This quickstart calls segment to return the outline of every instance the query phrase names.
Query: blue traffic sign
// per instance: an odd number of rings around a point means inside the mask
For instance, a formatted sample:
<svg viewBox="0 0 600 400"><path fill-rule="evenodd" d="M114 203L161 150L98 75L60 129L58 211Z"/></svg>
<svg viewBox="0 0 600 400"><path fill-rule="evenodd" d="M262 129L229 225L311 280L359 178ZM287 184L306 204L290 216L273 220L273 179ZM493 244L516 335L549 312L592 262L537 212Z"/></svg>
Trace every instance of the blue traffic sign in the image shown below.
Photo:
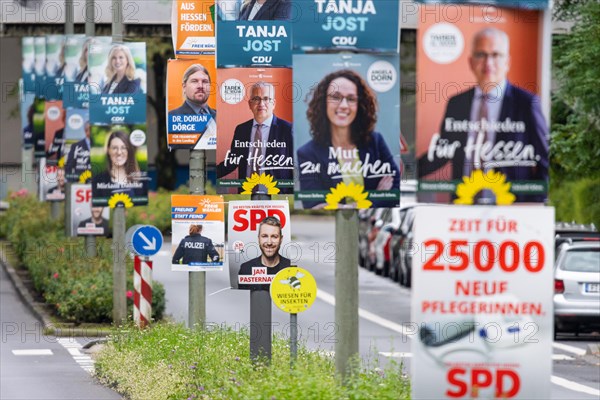
<svg viewBox="0 0 600 400"><path fill-rule="evenodd" d="M160 230L153 226L149 225L144 225L137 228L134 232L132 238L132 244L134 252L140 256L151 256L156 254L161 249L163 241L163 238Z"/></svg>

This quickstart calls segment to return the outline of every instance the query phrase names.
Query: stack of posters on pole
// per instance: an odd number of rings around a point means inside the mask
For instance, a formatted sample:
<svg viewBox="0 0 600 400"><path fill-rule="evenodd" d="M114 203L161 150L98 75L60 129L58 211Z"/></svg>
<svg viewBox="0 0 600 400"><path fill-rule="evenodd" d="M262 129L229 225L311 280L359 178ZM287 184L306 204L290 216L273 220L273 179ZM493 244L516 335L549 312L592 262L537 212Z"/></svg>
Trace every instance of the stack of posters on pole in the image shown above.
<svg viewBox="0 0 600 400"><path fill-rule="evenodd" d="M44 126L45 132L45 144L46 162L50 165L57 165L63 151L64 139L64 133L66 113L62 106L62 101L45 101L45 122Z"/></svg>
<svg viewBox="0 0 600 400"><path fill-rule="evenodd" d="M169 60L167 66L167 85L168 89L167 106L167 141L170 149L215 149L217 144L216 105L216 86L215 82L216 72L214 61L214 56L205 56L190 60Z"/></svg>
<svg viewBox="0 0 600 400"><path fill-rule="evenodd" d="M550 399L552 361L553 313L554 209L550 207L514 206L454 206L451 210L440 205L416 208L414 242L420 244L413 258L412 311L411 323L418 332L412 342L412 399L472 398L493 399Z"/></svg>
<svg viewBox="0 0 600 400"><path fill-rule="evenodd" d="M40 175L38 192L40 201L63 201L65 197L65 182L64 169L60 168L56 165L48 165L45 158L41 158L39 161L39 167Z"/></svg>
<svg viewBox="0 0 600 400"><path fill-rule="evenodd" d="M294 156L293 151L292 105L293 95L292 73L290 68L220 68L218 74L220 93L219 101L220 115L228 117L219 117L219 131L216 156L218 193L231 193L252 194L257 192L271 194L293 193Z"/></svg>
<svg viewBox="0 0 600 400"><path fill-rule="evenodd" d="M454 5L455 14L450 21L441 6L422 6L417 44L417 75L423 95L417 97L417 137L416 150L419 178L419 197L421 201L463 204L489 204L506 205L515 202L542 202L546 199L549 167L549 133L547 116L542 112L541 63L538 49L542 20L540 12L490 7Z"/></svg>
<svg viewBox="0 0 600 400"><path fill-rule="evenodd" d="M44 98L50 101L55 100L62 100L64 73L66 64L65 59L65 35L50 35L46 37L46 52L45 75L44 85L43 88Z"/></svg>
<svg viewBox="0 0 600 400"><path fill-rule="evenodd" d="M65 143L63 148L63 152L65 175L68 182L88 183L91 179L91 166L90 162L91 144L91 127L89 121L89 112L85 109L70 108L66 110Z"/></svg>
<svg viewBox="0 0 600 400"><path fill-rule="evenodd" d="M294 111L296 124L295 131L298 171L296 199L301 207L330 209L345 208L394 207L399 206L400 162L399 60L398 55L338 54L294 55L295 106Z"/></svg>
<svg viewBox="0 0 600 400"><path fill-rule="evenodd" d="M94 41L102 41L110 43L111 38L103 38L101 37L95 38L80 36L68 36L66 40L65 49L65 57L66 65L64 78L63 101L65 108L89 108L89 82L90 70L88 66L88 52L90 44Z"/></svg>
<svg viewBox="0 0 600 400"><path fill-rule="evenodd" d="M91 185L87 184L73 184L71 187L71 200L70 219L71 223L70 232L70 236L84 236L88 235L99 236L109 236L110 232L109 227L109 209L104 207L96 207L92 206L92 192Z"/></svg>
<svg viewBox="0 0 600 400"><path fill-rule="evenodd" d="M224 201L222 196L194 195L173 195L171 199L172 225L172 271L197 271L222 270L225 260L225 251Z"/></svg>
<svg viewBox="0 0 600 400"><path fill-rule="evenodd" d="M35 99L34 101L36 113L34 117L34 154L37 159L45 157L45 132L44 127L45 113L45 109L43 89L45 81L46 44L45 46L46 38L44 37L34 37L34 71L33 75Z"/></svg>
<svg viewBox="0 0 600 400"><path fill-rule="evenodd" d="M290 224L289 205L287 201L275 200L271 201L229 201L228 216L228 236L227 249L231 287L235 289L256 290L268 290L275 274L291 265L291 260L287 256L290 250L291 232Z"/></svg>

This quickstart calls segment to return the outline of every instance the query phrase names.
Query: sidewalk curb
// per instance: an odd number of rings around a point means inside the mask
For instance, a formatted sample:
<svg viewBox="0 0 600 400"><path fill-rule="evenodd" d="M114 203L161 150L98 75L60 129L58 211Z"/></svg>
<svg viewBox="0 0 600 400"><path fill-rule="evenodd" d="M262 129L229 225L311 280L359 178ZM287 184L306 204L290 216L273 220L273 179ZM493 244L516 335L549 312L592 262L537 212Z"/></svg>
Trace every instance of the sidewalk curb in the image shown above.
<svg viewBox="0 0 600 400"><path fill-rule="evenodd" d="M600 358L600 343L590 343L592 344L588 344L588 346L586 350L586 355L596 356L596 357Z"/></svg>
<svg viewBox="0 0 600 400"><path fill-rule="evenodd" d="M78 336L85 337L97 337L101 338L109 336L109 332L104 332L100 329L96 329L89 327L85 328L71 327L62 327L55 325L50 316L39 302L35 301L30 292L25 286L15 268L9 264L8 259L5 254L7 247L11 245L7 240L0 242L0 263L6 272L16 291L23 302L31 311L36 319L42 324L43 330L43 334L48 335L54 335L58 337L74 337Z"/></svg>

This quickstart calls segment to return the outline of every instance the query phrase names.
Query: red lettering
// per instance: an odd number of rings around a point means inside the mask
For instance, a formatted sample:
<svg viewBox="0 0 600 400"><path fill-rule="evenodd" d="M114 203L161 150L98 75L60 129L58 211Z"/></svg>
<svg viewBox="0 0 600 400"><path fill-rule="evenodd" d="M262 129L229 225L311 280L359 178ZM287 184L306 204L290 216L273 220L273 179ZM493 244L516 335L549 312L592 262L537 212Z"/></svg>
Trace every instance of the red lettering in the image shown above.
<svg viewBox="0 0 600 400"><path fill-rule="evenodd" d="M497 371L496 384L496 398L510 398L515 396L519 392L520 388L520 380L518 375L515 371L502 369ZM503 386L505 381L505 376L509 380L512 385L506 392Z"/></svg>
<svg viewBox="0 0 600 400"><path fill-rule="evenodd" d="M91 189L78 189L76 192L76 202L79 203L89 203L91 199Z"/></svg>
<svg viewBox="0 0 600 400"><path fill-rule="evenodd" d="M444 270L444 266L440 264L436 264L443 252L443 245L442 241L438 240L431 240L424 242L425 248L434 246L435 250L434 255L426 261L423 267L423 270Z"/></svg>
<svg viewBox="0 0 600 400"><path fill-rule="evenodd" d="M467 385L465 382L461 381L459 375L462 375L466 373L466 370L462 368L453 368L448 371L447 379L450 384L456 386L455 392L449 389L445 392L448 397L456 397L456 398L465 396L467 392Z"/></svg>
<svg viewBox="0 0 600 400"><path fill-rule="evenodd" d="M480 369L476 368L471 370L471 397L478 397L478 393L480 388L490 387L493 381L491 372L486 369Z"/></svg>
<svg viewBox="0 0 600 400"><path fill-rule="evenodd" d="M234 211L233 218L235 223L232 228L234 231L241 232L249 230L252 231L256 231L258 226L262 220L268 216L273 216L279 219L283 229L287 222L285 214L283 211L275 209L240 209Z"/></svg>

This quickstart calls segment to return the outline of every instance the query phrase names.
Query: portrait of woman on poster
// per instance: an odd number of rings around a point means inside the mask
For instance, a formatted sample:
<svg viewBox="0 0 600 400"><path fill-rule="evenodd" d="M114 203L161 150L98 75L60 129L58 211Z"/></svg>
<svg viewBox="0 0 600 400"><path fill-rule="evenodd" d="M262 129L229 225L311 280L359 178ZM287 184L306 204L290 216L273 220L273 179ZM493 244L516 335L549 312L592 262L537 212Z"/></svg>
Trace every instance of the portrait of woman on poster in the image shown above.
<svg viewBox="0 0 600 400"><path fill-rule="evenodd" d="M107 81L102 90L102 94L135 94L141 92L141 80L135 77L135 63L133 57L129 48L120 44L112 46L108 56L108 61L105 73Z"/></svg>
<svg viewBox="0 0 600 400"><path fill-rule="evenodd" d="M84 83L82 84L88 83L89 74L88 63L88 53L89 45L92 39L88 38L84 43L82 47L82 51L79 60L79 68L77 74L75 78L75 82L80 83Z"/></svg>
<svg viewBox="0 0 600 400"><path fill-rule="evenodd" d="M245 21L270 20L290 20L291 0L244 0L243 4L242 4L238 20Z"/></svg>
<svg viewBox="0 0 600 400"><path fill-rule="evenodd" d="M131 196L141 196L145 194L144 186L145 184L141 177L141 172L135 156L136 149L130 142L128 135L122 131L115 131L111 133L107 142L106 153L107 170L93 175L93 182L97 189L101 193L105 191L110 191L110 194L119 193L125 193Z"/></svg>
<svg viewBox="0 0 600 400"><path fill-rule="evenodd" d="M334 71L324 77L311 92L307 112L312 139L297 150L301 191L322 190L328 191L342 181L347 184L353 183L363 185L366 191L399 189L400 175L399 166L380 133L374 131L377 120L377 99L361 76L349 69ZM315 201L303 201L304 208L322 208L326 204ZM372 200L373 207L392 207L394 202ZM350 174L343 172L349 170L362 171L364 166L368 174ZM332 166L342 173L332 174L328 170ZM384 173L373 172L377 170Z"/></svg>

